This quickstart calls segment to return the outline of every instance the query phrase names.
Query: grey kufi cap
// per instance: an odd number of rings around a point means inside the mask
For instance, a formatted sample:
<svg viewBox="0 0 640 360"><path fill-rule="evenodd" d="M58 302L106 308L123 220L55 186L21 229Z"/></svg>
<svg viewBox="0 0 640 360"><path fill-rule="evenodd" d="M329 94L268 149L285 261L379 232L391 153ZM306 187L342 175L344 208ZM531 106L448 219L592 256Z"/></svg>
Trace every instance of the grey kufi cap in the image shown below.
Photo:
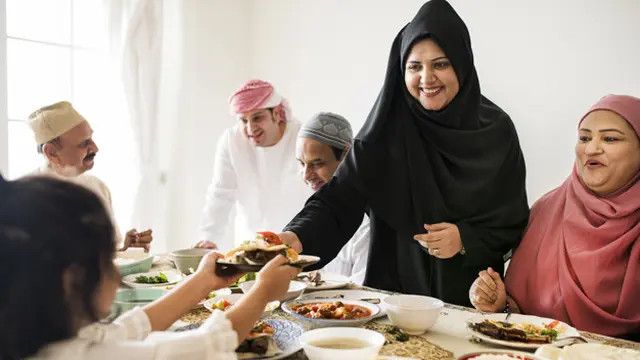
<svg viewBox="0 0 640 360"><path fill-rule="evenodd" d="M316 114L310 119L303 124L299 132L299 137L311 138L328 145L341 149L348 149L352 145L353 139L352 129L350 123L343 117L337 114L329 112L321 112Z"/></svg>

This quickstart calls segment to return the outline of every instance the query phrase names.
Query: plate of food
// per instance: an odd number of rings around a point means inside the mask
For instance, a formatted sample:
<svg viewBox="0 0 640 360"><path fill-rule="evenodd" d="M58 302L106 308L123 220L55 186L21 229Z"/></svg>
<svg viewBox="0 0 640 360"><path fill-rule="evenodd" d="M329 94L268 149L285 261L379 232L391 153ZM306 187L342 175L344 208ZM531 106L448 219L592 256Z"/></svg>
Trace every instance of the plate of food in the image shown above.
<svg viewBox="0 0 640 360"><path fill-rule="evenodd" d="M470 319L467 323L467 327L473 336L488 343L520 349L536 349L543 345L552 343L567 338L580 336L579 332L574 328L565 323L557 320L529 315L516 314L512 314L508 321L505 321L505 314L499 313L494 314L487 314L476 318Z"/></svg>
<svg viewBox="0 0 640 360"><path fill-rule="evenodd" d="M241 272L254 272L258 271L269 261L280 254L285 256L289 261L292 266L305 267L316 263L321 259L316 256L298 254L294 249L283 243L275 233L269 232L259 232L253 240L249 240L244 242L239 246L226 253L224 258L217 261L216 272L221 275L229 275Z"/></svg>
<svg viewBox="0 0 640 360"><path fill-rule="evenodd" d="M535 355L521 352L501 351L482 351L478 352L470 353L459 357L458 360L543 360Z"/></svg>
<svg viewBox="0 0 640 360"><path fill-rule="evenodd" d="M267 359L271 360L282 359L287 357L301 350L302 346L298 340L304 331L301 327L293 322L287 320L273 319L268 319L256 322L248 335L239 345L236 349L236 354L238 359L249 360ZM173 331L179 332L197 329L201 323L193 323L187 325L176 327Z"/></svg>
<svg viewBox="0 0 640 360"><path fill-rule="evenodd" d="M359 290L355 289L351 290L347 289L341 290L329 290L317 291L302 295L301 300L307 300L314 299L318 300L327 299L336 299L357 300L371 303L380 306L380 312L373 317L380 317L386 315L385 309L382 305L382 300L390 295L384 293L366 290Z"/></svg>
<svg viewBox="0 0 640 360"><path fill-rule="evenodd" d="M536 350L535 355L542 359L547 360L597 359L602 360L606 359L625 360L636 360L640 359L640 351L625 348L621 348L597 343L588 343L584 344L576 344L564 347L560 349L551 345L545 345Z"/></svg>
<svg viewBox="0 0 640 360"><path fill-rule="evenodd" d="M214 297L203 302L203 306L211 311L218 310L224 311L226 310L242 298L245 294L228 294ZM280 301L273 301L268 303L267 302L263 315L264 316L276 309L280 306Z"/></svg>
<svg viewBox="0 0 640 360"><path fill-rule="evenodd" d="M302 347L298 339L304 331L300 326L290 321L286 320L269 319L257 322L245 340L240 344L236 350L237 357L244 360L263 359L275 360L287 357L299 351Z"/></svg>
<svg viewBox="0 0 640 360"><path fill-rule="evenodd" d="M333 273L326 272L321 270L315 270L317 271L303 272L297 276L297 280L307 282L307 290L322 290L337 289L345 287L350 283L350 279L344 275Z"/></svg>
<svg viewBox="0 0 640 360"><path fill-rule="evenodd" d="M142 273L131 274L123 277L122 282L127 285L134 288L149 287L160 287L175 284L183 279L182 274L173 270L165 270L161 271L154 271Z"/></svg>
<svg viewBox="0 0 640 360"><path fill-rule="evenodd" d="M286 312L297 318L310 322L313 327L348 326L359 326L375 318L380 311L379 306L363 301L334 298L332 299L315 299L295 300L283 303L282 309Z"/></svg>

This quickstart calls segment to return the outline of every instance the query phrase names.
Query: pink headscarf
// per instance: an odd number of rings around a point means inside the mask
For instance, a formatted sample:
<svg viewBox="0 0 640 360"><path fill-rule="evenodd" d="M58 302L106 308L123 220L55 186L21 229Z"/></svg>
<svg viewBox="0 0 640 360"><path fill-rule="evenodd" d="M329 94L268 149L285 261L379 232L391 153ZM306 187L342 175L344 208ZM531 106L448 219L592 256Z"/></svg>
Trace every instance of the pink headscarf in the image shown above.
<svg viewBox="0 0 640 360"><path fill-rule="evenodd" d="M639 173L629 185L611 196L599 197L583 185L574 166L572 174L562 185L544 196L533 206L527 230L521 243L515 253L506 276L507 291L516 301L523 312L558 319L574 325L579 329L615 336L640 332L640 184ZM631 96L609 95L599 100L587 113L597 110L611 110L626 119L640 138L640 99Z"/></svg>
<svg viewBox="0 0 640 360"><path fill-rule="evenodd" d="M290 110L287 100L278 94L270 83L262 80L249 80L233 93L229 99L231 115L237 115L258 109L273 108L273 111L279 114L280 118L285 122L290 119Z"/></svg>

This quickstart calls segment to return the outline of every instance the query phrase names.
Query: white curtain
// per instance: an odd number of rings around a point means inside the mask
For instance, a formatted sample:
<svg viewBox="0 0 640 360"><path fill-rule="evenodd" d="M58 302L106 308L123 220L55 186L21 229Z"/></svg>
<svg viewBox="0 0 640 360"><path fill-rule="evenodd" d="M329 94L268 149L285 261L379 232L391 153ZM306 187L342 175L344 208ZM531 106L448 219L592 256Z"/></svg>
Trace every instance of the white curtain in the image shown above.
<svg viewBox="0 0 640 360"><path fill-rule="evenodd" d="M163 0L105 0L104 4L107 11L111 50L115 65L122 77L122 84L128 107L135 145L134 157L139 173L131 178L139 180L136 188L132 224L140 230L148 227L154 229L154 243L161 249L167 243L163 237L165 227L163 219L165 199L163 186L164 178L159 159L159 105L162 62L163 31ZM122 174L122 176L129 176L134 174Z"/></svg>

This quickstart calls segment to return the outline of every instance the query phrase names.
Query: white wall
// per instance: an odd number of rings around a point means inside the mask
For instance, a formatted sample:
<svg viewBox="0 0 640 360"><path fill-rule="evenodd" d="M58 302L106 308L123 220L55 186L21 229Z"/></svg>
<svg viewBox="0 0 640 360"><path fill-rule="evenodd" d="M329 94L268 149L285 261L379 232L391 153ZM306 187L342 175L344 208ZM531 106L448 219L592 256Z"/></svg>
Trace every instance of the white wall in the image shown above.
<svg viewBox="0 0 640 360"><path fill-rule="evenodd" d="M381 87L391 42L401 27L413 17L423 2L417 0L375 1L357 0L257 0L249 1L185 0L184 5L182 47L183 60L179 101L181 127L175 135L180 144L173 148L173 165L169 175L172 186L172 223L170 237L176 247L193 243L206 187L211 175L214 147L220 132L234 122L227 112L227 97L245 79L256 77L272 81L283 95L289 98L294 114L302 121L321 109L346 115L357 131L363 123ZM585 110L603 94L622 93L640 96L640 40L640 0L603 1L599 0L542 0L534 2L498 0L469 1L451 0L470 30L482 92L510 114L516 125L527 163L527 185L530 202L557 185L569 174L572 162L576 122Z"/></svg>
<svg viewBox="0 0 640 360"><path fill-rule="evenodd" d="M470 31L482 92L510 114L518 130L528 169L527 185L530 202L557 185L568 175L573 159L576 122L593 102L608 93L622 93L640 96L640 20L640 0L601 1L597 0L545 0L533 2L497 0L470 1L452 0L452 4L466 23ZM424 1L413 0L379 1L355 0L347 1L279 0L261 1L254 1L252 24L261 31L252 32L253 75L271 79L290 100L294 111L300 119L305 119L319 110L335 111L347 117L356 130L362 125L381 87L391 42L401 27L411 20Z"/></svg>
<svg viewBox="0 0 640 360"><path fill-rule="evenodd" d="M200 214L204 201L204 194L212 176L213 160L216 142L221 132L235 122L229 114L227 100L230 92L244 81L248 75L249 48L247 44L250 26L247 16L251 3L243 1L205 0L171 0L179 3L181 30L179 47L167 51L181 54L180 66L165 70L163 87L173 87L177 96L177 108L169 111L178 118L178 127L168 135L174 138L167 164L168 212L167 247L171 249L189 246L195 243ZM171 100L165 95L163 103Z"/></svg>

